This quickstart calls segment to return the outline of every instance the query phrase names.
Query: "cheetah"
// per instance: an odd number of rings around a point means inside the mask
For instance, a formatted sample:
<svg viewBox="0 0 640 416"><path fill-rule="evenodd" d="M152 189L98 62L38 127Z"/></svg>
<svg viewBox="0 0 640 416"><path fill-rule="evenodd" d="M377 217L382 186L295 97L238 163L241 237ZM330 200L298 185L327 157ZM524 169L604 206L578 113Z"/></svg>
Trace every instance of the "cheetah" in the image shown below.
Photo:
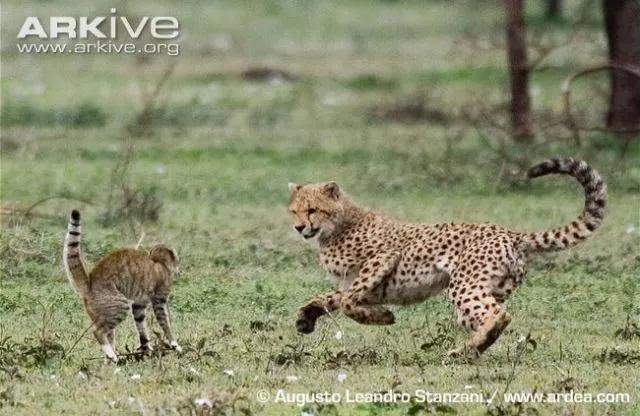
<svg viewBox="0 0 640 416"><path fill-rule="evenodd" d="M290 199L289 208L295 230L306 239L317 237L320 264L331 274L340 286L338 290L316 296L298 311L297 330L305 334L313 332L318 318L337 310L359 323L371 325L389 325L395 322L394 314L384 305L402 305L416 303L444 292L453 304L458 323L471 333L464 345L448 353L453 354L482 353L494 343L511 321L503 303L523 281L529 256L535 253L562 250L573 246L589 237L602 223L606 199L606 186L599 173L582 161L566 158L553 158L531 167L526 174L529 179L550 174L566 174L572 176L583 186L585 194L584 208L578 218L567 225L546 231L530 232L513 231L494 224L443 223L430 225L406 223L360 207L334 182L301 185L289 183Z"/></svg>

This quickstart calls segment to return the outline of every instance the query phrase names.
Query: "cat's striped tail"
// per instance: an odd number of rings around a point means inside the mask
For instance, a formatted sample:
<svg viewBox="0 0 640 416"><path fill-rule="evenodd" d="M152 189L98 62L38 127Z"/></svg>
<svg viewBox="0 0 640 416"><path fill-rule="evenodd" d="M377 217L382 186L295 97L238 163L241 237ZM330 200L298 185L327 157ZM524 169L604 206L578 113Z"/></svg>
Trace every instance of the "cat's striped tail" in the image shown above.
<svg viewBox="0 0 640 416"><path fill-rule="evenodd" d="M604 216L604 210L606 203L606 186L599 173L584 162L570 158L554 158L531 167L526 174L530 179L550 174L566 174L574 177L583 186L585 194L585 203L582 212L577 219L567 225L549 230L530 233L524 235L524 243L529 251L553 251L565 249L575 245L589 237L602 223Z"/></svg>
<svg viewBox="0 0 640 416"><path fill-rule="evenodd" d="M71 284L83 300L89 291L89 280L86 268L82 257L82 253L80 245L81 239L80 212L74 209L71 213L68 225L68 229L64 243L63 254L63 261L68 278Z"/></svg>

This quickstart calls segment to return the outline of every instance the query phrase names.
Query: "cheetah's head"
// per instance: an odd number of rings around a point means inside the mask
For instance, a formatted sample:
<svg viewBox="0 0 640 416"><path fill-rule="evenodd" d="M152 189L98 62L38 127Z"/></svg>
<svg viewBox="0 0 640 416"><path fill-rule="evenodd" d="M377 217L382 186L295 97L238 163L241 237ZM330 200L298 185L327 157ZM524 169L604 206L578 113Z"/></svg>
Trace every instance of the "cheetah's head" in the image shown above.
<svg viewBox="0 0 640 416"><path fill-rule="evenodd" d="M300 233L305 239L309 239L321 234L326 236L329 235L340 226L344 218L345 198L338 185L334 182L301 185L290 183L289 188L291 194L289 206L289 210L292 216L294 229Z"/></svg>

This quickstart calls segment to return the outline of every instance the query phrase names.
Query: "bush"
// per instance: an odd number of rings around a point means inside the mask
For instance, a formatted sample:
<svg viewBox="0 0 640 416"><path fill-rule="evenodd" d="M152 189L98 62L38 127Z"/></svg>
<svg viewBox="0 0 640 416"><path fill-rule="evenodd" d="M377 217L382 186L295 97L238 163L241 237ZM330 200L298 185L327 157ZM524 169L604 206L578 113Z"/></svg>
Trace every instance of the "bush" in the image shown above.
<svg viewBox="0 0 640 416"><path fill-rule="evenodd" d="M30 103L17 103L7 102L2 108L2 119L3 125L14 125L37 126L60 125L74 127L101 126L105 125L108 118L105 112L99 107L93 103L85 102L73 107L58 109L46 109L37 107Z"/></svg>

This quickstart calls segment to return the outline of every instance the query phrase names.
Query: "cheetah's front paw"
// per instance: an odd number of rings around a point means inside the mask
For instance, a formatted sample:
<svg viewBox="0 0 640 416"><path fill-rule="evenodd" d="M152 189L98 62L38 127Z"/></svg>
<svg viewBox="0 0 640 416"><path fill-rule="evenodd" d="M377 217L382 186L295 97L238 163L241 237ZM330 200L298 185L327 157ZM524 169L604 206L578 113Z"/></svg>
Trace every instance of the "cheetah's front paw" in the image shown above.
<svg viewBox="0 0 640 416"><path fill-rule="evenodd" d="M317 305L308 305L302 308L301 308L298 314L300 316L296 322L297 331L304 334L308 334L313 332L315 328L316 321L320 316L324 314L324 309Z"/></svg>
<svg viewBox="0 0 640 416"><path fill-rule="evenodd" d="M315 328L315 321L314 319L310 319L304 316L301 316L296 322L296 327L298 332L304 334L308 334L313 332Z"/></svg>

